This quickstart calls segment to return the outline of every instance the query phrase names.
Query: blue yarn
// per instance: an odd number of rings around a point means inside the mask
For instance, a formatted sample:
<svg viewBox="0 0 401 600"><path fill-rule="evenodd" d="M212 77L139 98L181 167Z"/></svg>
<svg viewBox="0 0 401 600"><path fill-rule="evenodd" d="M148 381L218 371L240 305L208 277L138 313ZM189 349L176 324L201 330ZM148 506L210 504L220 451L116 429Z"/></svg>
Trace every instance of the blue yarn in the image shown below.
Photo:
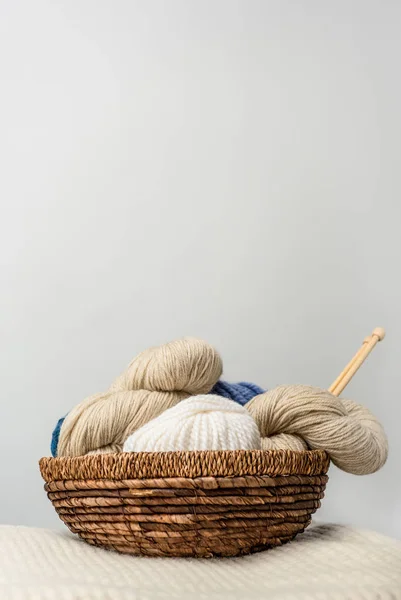
<svg viewBox="0 0 401 600"><path fill-rule="evenodd" d="M244 405L255 396L266 391L255 384L247 382L243 382L232 384L219 380L212 389L210 393L225 397L234 401L242 405Z"/></svg>
<svg viewBox="0 0 401 600"><path fill-rule="evenodd" d="M266 391L255 384L247 382L243 382L232 384L219 380L209 393L218 395L232 400L242 405L244 405L255 396ZM61 427L66 417L62 417L58 421L52 435L50 448L53 457L57 456L57 450Z"/></svg>
<svg viewBox="0 0 401 600"><path fill-rule="evenodd" d="M57 450L60 433L61 427L65 419L65 417L61 417L58 421L54 430L52 434L51 443L50 449L53 457L57 457Z"/></svg>

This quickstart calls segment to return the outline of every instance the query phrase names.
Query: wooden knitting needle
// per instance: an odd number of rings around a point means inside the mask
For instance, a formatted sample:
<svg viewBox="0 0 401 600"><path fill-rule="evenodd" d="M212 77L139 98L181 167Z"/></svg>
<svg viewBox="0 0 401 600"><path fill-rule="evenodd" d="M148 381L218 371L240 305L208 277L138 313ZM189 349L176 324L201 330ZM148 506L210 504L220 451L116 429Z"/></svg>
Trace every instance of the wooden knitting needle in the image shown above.
<svg viewBox="0 0 401 600"><path fill-rule="evenodd" d="M350 370L357 358L364 352L366 345L371 339L372 335L366 337L363 341L363 345L361 347L346 366L329 388L329 391L333 392L349 370Z"/></svg>
<svg viewBox="0 0 401 600"><path fill-rule="evenodd" d="M382 340L385 336L385 330L379 327L374 329L371 335L364 339L363 345L352 359L336 379L330 387L329 390L334 396L339 396L368 356L378 342Z"/></svg>

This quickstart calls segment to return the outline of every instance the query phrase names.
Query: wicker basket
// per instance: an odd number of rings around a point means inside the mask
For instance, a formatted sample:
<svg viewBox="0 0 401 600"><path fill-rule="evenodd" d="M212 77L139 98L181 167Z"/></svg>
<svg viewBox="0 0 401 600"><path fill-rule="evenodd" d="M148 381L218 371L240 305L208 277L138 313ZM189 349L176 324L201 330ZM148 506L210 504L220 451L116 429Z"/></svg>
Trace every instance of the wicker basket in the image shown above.
<svg viewBox="0 0 401 600"><path fill-rule="evenodd" d="M46 483L45 488L59 516L69 529L91 544L125 553L155 556L191 556L195 557L232 556L253 552L279 545L290 540L307 527L324 494L330 458L322 451L295 452L287 450L241 451L218 451L100 454L69 458L42 458L40 462L41 473Z"/></svg>

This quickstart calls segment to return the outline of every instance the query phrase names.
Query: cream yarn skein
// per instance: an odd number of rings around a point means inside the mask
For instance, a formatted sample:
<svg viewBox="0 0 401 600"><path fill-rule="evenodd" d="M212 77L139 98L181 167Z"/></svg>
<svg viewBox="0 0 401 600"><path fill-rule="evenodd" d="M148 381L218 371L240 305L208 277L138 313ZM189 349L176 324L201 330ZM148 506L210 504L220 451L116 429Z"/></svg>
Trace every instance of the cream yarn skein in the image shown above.
<svg viewBox="0 0 401 600"><path fill-rule="evenodd" d="M368 409L351 401L338 398L326 390L310 386L300 385L284 385L254 397L245 406L258 425L262 439L262 449L281 448L300 450L309 448L326 450L335 465L347 472L359 475L373 473L382 467L386 461L388 452L388 441L381 425Z"/></svg>
<svg viewBox="0 0 401 600"><path fill-rule="evenodd" d="M222 374L222 361L216 350L204 341L192 338L184 338L158 347L149 349L138 355L115 381L107 392L91 396L73 408L66 417L61 427L57 451L57 456L77 456L95 452L119 452L128 436L148 422L187 397L209 392Z"/></svg>
<svg viewBox="0 0 401 600"><path fill-rule="evenodd" d="M232 401L216 395L197 395L182 401L177 405L167 410L133 433L126 441L123 448L123 452L154 452L171 451L261 449L261 441L258 428L254 420L246 409L240 405Z"/></svg>

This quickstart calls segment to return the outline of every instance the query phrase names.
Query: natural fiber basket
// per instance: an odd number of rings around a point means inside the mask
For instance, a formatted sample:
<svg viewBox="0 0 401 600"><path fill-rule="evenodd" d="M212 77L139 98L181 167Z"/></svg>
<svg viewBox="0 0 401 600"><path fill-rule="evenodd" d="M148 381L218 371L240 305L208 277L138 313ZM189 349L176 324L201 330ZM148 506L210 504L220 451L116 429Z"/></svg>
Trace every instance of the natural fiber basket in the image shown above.
<svg viewBox="0 0 401 600"><path fill-rule="evenodd" d="M70 458L42 458L40 462L41 473L46 483L45 488L61 520L75 533L90 544L127 553L154 556L191 556L195 557L232 556L258 551L287 542L307 527L324 494L330 458L324 451L297 452L288 450L256 451L234 451L213 451L101 454Z"/></svg>

